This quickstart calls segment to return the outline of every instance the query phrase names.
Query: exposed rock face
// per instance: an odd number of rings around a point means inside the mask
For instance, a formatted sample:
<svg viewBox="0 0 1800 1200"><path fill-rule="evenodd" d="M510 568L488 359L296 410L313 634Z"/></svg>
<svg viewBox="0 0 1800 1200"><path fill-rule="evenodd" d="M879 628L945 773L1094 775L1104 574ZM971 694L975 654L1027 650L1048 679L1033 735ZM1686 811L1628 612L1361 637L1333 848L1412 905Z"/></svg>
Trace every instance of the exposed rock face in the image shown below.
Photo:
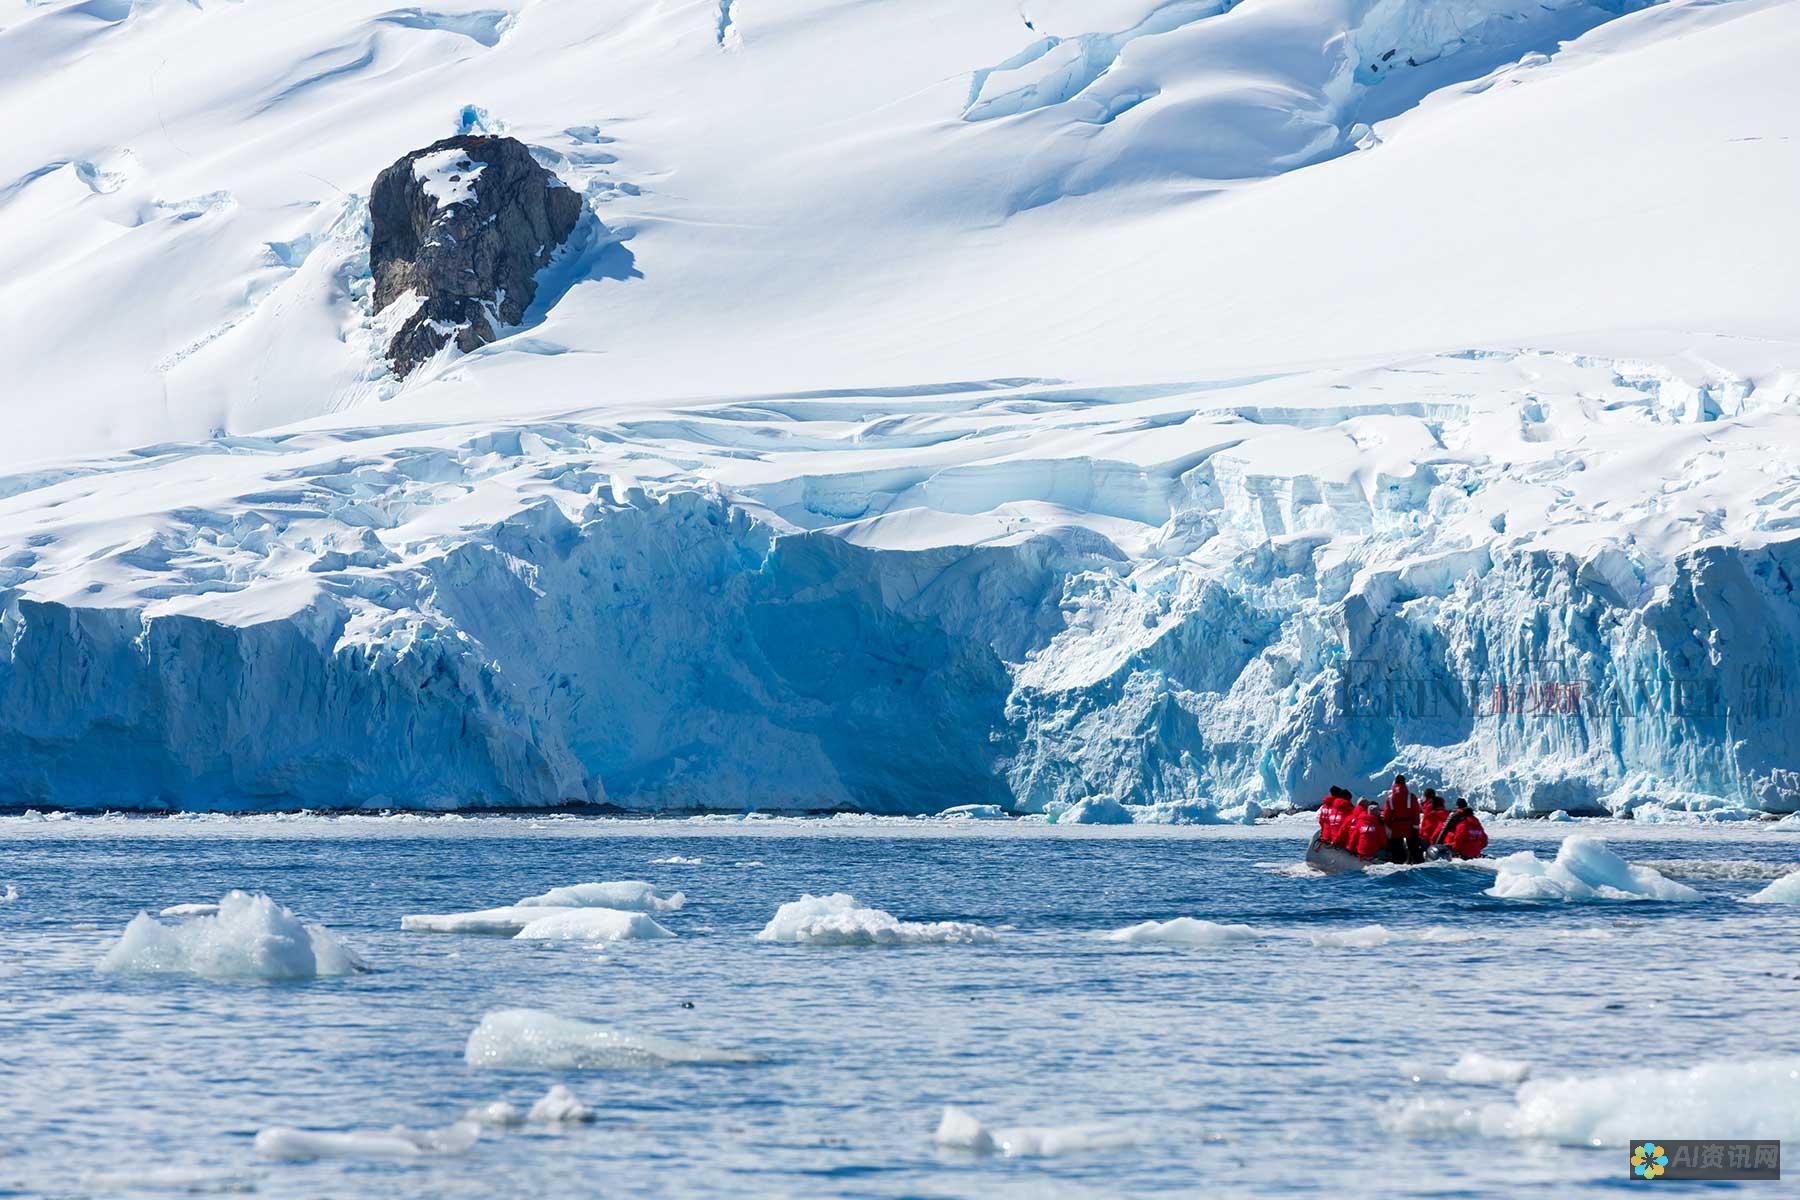
<svg viewBox="0 0 1800 1200"><path fill-rule="evenodd" d="M535 277L575 227L581 211L581 198L535 161L524 144L509 137L459 136L413 151L379 174L371 192L372 239L371 264L377 313L411 292L423 301L392 338L386 354L396 373L404 376L452 340L465 352L496 339L495 326L520 324L536 293Z"/></svg>

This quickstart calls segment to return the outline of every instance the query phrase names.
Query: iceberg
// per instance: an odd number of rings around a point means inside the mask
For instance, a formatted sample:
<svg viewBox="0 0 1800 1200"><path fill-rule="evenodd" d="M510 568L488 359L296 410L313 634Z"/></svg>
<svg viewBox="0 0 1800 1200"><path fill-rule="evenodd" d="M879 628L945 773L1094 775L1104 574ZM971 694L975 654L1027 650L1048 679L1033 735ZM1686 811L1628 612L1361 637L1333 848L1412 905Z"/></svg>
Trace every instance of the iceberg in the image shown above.
<svg viewBox="0 0 1800 1200"><path fill-rule="evenodd" d="M627 880L577 884L555 888L538 896L525 898L517 902L519 907L595 907L656 913L678 910L686 903L686 896L680 891L664 894L647 881Z"/></svg>
<svg viewBox="0 0 1800 1200"><path fill-rule="evenodd" d="M1796 871L1772 882L1756 893L1746 898L1746 902L1760 904L1800 904L1800 871Z"/></svg>
<svg viewBox="0 0 1800 1200"><path fill-rule="evenodd" d="M674 938L675 934L644 912L630 912L604 908L579 908L552 912L528 923L515 935L515 940L596 943L629 940L661 940Z"/></svg>
<svg viewBox="0 0 1800 1200"><path fill-rule="evenodd" d="M526 1111L506 1100L493 1101L470 1109L462 1119L487 1127L501 1129L515 1129L530 1123L557 1125L592 1122L595 1118L595 1112L580 1101L566 1085L555 1084Z"/></svg>
<svg viewBox="0 0 1800 1200"><path fill-rule="evenodd" d="M1224 924L1188 917L1178 917L1165 922L1147 921L1110 932L1104 935L1107 940L1119 942L1197 947L1215 947L1254 940L1260 936L1257 930L1246 924Z"/></svg>
<svg viewBox="0 0 1800 1200"><path fill-rule="evenodd" d="M216 912L167 925L140 911L101 960L100 971L127 974L191 975L218 980L288 980L347 975L368 970L367 965L326 927L305 922L267 896L233 890L220 899Z"/></svg>
<svg viewBox="0 0 1800 1200"><path fill-rule="evenodd" d="M486 1013L466 1042L464 1058L469 1066L488 1069L526 1071L605 1069L650 1069L681 1065L731 1065L757 1062L757 1057L748 1053L696 1045L654 1035L630 1033L534 1009L505 1009Z"/></svg>
<svg viewBox="0 0 1800 1200"><path fill-rule="evenodd" d="M1705 1063L1687 1068L1642 1068L1527 1080L1511 1102L1482 1108L1478 1125L1484 1134L1576 1145L1622 1145L1650 1130L1676 1130L1685 1139L1800 1139L1800 1057L1778 1056L1737 1061Z"/></svg>
<svg viewBox="0 0 1800 1200"><path fill-rule="evenodd" d="M993 930L970 922L946 921L923 923L902 921L883 910L859 907L854 897L843 892L824 896L804 895L801 899L781 905L772 919L755 937L759 941L820 946L877 946L943 944L981 944L995 941Z"/></svg>
<svg viewBox="0 0 1800 1200"><path fill-rule="evenodd" d="M1650 867L1630 864L1611 852L1599 838L1577 834L1564 839L1554 860L1546 864L1528 850L1498 859L1496 880L1486 894L1509 900L1558 900L1562 901L1629 900L1697 901L1702 897L1695 889L1665 877Z"/></svg>

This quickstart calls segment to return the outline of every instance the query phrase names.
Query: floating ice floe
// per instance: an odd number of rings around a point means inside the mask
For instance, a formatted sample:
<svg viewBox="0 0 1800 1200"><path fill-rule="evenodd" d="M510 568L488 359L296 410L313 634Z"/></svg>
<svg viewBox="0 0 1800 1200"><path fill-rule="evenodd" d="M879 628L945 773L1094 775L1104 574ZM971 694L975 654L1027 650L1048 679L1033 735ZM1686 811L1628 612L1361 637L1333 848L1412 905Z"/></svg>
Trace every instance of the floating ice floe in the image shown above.
<svg viewBox="0 0 1800 1200"><path fill-rule="evenodd" d="M410 914L402 916L401 926L404 931L515 937L529 925L548 916L577 911L572 908L541 906L513 905L469 912L438 914Z"/></svg>
<svg viewBox="0 0 1800 1200"><path fill-rule="evenodd" d="M626 880L576 884L552 889L542 895L524 898L516 903L520 907L582 908L587 907L656 913L678 910L686 904L686 897L681 891L665 894L648 882L639 880Z"/></svg>
<svg viewBox="0 0 1800 1200"><path fill-rule="evenodd" d="M1800 904L1800 871L1796 871L1772 882L1756 893L1746 898L1746 902L1760 904Z"/></svg>
<svg viewBox="0 0 1800 1200"><path fill-rule="evenodd" d="M486 1013L467 1041L464 1060L471 1066L505 1070L645 1069L681 1065L719 1065L757 1062L757 1056L742 1052L695 1045L653 1035L628 1033L534 1009L506 1009Z"/></svg>
<svg viewBox="0 0 1800 1200"><path fill-rule="evenodd" d="M1212 947L1254 940L1260 936L1257 930L1246 924L1224 924L1188 917L1180 917L1165 921L1147 921L1104 934L1106 940L1139 944L1175 945L1193 947Z"/></svg>
<svg viewBox="0 0 1800 1200"><path fill-rule="evenodd" d="M493 1128L510 1129L529 1124L569 1124L592 1122L595 1118L595 1112L580 1101L568 1087L556 1083L526 1111L503 1099L469 1109L462 1119Z"/></svg>
<svg viewBox="0 0 1800 1200"><path fill-rule="evenodd" d="M258 1132L253 1142L255 1153L266 1158L288 1161L302 1161L327 1158L415 1159L428 1156L461 1154L472 1148L481 1137L481 1128L476 1122L464 1120L439 1129L416 1130L397 1126L385 1130L317 1131L280 1127L267 1128Z"/></svg>
<svg viewBox="0 0 1800 1200"><path fill-rule="evenodd" d="M1397 935L1382 925L1377 923L1346 930L1334 930L1308 935L1313 946L1323 948L1347 948L1364 949L1379 948L1397 940Z"/></svg>
<svg viewBox="0 0 1800 1200"><path fill-rule="evenodd" d="M760 941L826 946L873 945L966 944L988 943L995 940L995 931L978 924L958 921L904 922L883 910L859 907L854 897L841 892L826 896L803 895L801 899L781 905L769 923L754 937Z"/></svg>
<svg viewBox="0 0 1800 1200"><path fill-rule="evenodd" d="M1132 1131L1110 1127L1081 1125L1038 1127L987 1128L970 1112L954 1106L946 1106L935 1134L935 1143L945 1148L981 1155L1000 1154L1010 1157L1044 1157L1134 1145L1139 1139Z"/></svg>
<svg viewBox="0 0 1800 1200"><path fill-rule="evenodd" d="M1404 1074L1414 1082L1433 1082L1437 1081L1474 1084L1518 1084L1530 1074L1530 1065L1524 1062L1491 1056L1477 1052L1469 1052L1461 1055L1455 1062L1447 1067L1423 1063L1413 1063L1404 1067Z"/></svg>
<svg viewBox="0 0 1800 1200"><path fill-rule="evenodd" d="M672 855L650 860L652 865L677 865L688 866L699 865L703 864L703 858L677 855Z"/></svg>
<svg viewBox="0 0 1800 1200"><path fill-rule="evenodd" d="M214 979L275 980L349 975L369 968L331 932L320 925L306 923L265 895L233 891L221 898L217 912L168 925L140 911L102 960L99 969L106 972L191 975Z"/></svg>
<svg viewBox="0 0 1800 1200"><path fill-rule="evenodd" d="M528 923L514 936L518 940L597 943L627 940L659 940L675 938L675 934L645 913L603 908L577 908L552 912Z"/></svg>
<svg viewBox="0 0 1800 1200"><path fill-rule="evenodd" d="M19 893L15 884L9 882L5 888L4 893L0 893L0 903L8 903L18 900Z"/></svg>
<svg viewBox="0 0 1800 1200"><path fill-rule="evenodd" d="M1645 1068L1530 1080L1521 1085L1511 1103L1483 1107L1477 1125L1484 1134L1571 1144L1620 1145L1651 1130L1677 1130L1687 1139L1800 1139L1800 1056L1703 1063L1686 1069Z"/></svg>
<svg viewBox="0 0 1800 1200"><path fill-rule="evenodd" d="M1487 895L1514 900L1635 900L1700 901L1700 893L1686 885L1668 879L1650 867L1630 864L1608 850L1601 840L1579 834L1563 840L1555 860L1545 863L1528 850L1498 859L1496 880Z"/></svg>

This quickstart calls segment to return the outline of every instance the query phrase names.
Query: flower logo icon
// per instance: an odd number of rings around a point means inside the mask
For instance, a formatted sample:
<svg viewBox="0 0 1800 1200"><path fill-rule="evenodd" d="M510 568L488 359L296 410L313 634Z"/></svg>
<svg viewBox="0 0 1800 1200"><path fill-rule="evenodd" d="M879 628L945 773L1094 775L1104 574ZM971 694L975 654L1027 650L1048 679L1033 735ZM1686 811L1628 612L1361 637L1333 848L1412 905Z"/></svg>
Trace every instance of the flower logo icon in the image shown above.
<svg viewBox="0 0 1800 1200"><path fill-rule="evenodd" d="M1634 1175L1646 1179L1653 1179L1664 1174L1668 1161L1663 1147L1654 1143L1647 1142L1634 1148L1630 1160Z"/></svg>

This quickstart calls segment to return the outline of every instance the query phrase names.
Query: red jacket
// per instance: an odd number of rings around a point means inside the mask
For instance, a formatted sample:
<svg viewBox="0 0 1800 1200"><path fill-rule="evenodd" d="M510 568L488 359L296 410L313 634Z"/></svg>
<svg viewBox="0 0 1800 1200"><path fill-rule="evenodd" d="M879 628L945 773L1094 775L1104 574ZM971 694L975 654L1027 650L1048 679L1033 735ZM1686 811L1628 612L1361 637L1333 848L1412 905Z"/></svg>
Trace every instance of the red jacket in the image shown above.
<svg viewBox="0 0 1800 1200"><path fill-rule="evenodd" d="M1353 840L1357 807L1353 800L1340 797L1335 801L1338 815L1334 835L1330 840L1332 844L1345 849L1350 849Z"/></svg>
<svg viewBox="0 0 1800 1200"><path fill-rule="evenodd" d="M1448 817L1448 810L1440 805L1436 807L1429 807L1422 810L1419 821L1419 835L1426 844L1434 844Z"/></svg>
<svg viewBox="0 0 1800 1200"><path fill-rule="evenodd" d="M1451 837L1449 844L1453 852L1460 858L1471 859L1479 856L1488 843L1488 835L1472 812L1460 822Z"/></svg>
<svg viewBox="0 0 1800 1200"><path fill-rule="evenodd" d="M1400 785L1396 785L1383 807L1381 815L1389 836L1397 838L1415 835L1419 832L1421 810L1419 800Z"/></svg>
<svg viewBox="0 0 1800 1200"><path fill-rule="evenodd" d="M1384 851L1388 839L1379 814L1369 810L1359 808L1353 819L1351 843L1349 847L1360 857L1367 859L1376 857Z"/></svg>
<svg viewBox="0 0 1800 1200"><path fill-rule="evenodd" d="M1318 810L1317 817L1321 835L1324 840L1329 841L1331 830L1336 825L1337 799L1334 795L1328 795L1322 800Z"/></svg>

